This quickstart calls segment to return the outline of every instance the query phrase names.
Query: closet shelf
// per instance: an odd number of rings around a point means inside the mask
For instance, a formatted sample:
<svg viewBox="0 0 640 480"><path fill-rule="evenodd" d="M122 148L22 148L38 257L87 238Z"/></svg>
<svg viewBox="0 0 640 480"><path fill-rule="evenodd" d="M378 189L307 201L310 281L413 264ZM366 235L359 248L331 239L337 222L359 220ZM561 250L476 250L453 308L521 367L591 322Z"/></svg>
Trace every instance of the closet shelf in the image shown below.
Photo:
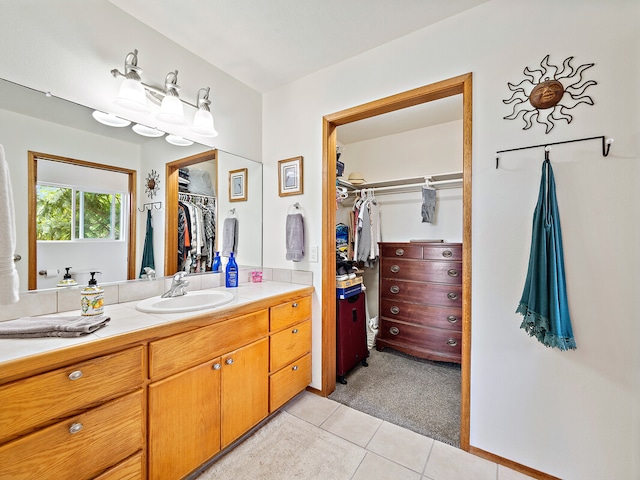
<svg viewBox="0 0 640 480"><path fill-rule="evenodd" d="M355 185L350 182L341 179L337 179L338 186L342 186L352 191L364 189L371 189L391 187L404 187L411 188L411 187L424 185L428 183L432 183L436 185L440 182L448 184L461 182L463 177L463 172L450 172L446 173L404 178L371 182L367 182Z"/></svg>

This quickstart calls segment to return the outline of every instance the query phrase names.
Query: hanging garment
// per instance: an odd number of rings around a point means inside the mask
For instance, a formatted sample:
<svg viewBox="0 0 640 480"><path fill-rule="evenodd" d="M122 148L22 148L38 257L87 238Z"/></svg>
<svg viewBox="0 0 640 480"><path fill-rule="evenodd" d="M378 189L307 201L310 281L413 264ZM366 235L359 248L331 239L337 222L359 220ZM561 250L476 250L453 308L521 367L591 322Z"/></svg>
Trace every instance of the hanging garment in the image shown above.
<svg viewBox="0 0 640 480"><path fill-rule="evenodd" d="M0 305L12 304L19 301L19 279L14 260L14 256L16 244L16 234L14 201L8 165L5 159L4 148L0 144Z"/></svg>
<svg viewBox="0 0 640 480"><path fill-rule="evenodd" d="M437 202L436 197L436 191L433 187L422 187L422 208L421 206L422 222L425 223L433 223L435 215L436 205Z"/></svg>
<svg viewBox="0 0 640 480"><path fill-rule="evenodd" d="M530 336L534 336L547 347L554 347L563 350L576 348L571 325L566 290L562 243L560 221L555 192L555 182L551 165L548 159L543 163L539 195L533 218L532 241L527 275L521 300L516 311L524 316L521 326Z"/></svg>
<svg viewBox="0 0 640 480"><path fill-rule="evenodd" d="M304 218L302 214L299 213L295 214L288 214L286 218L286 260L290 260L296 262L300 262L304 257Z"/></svg>
<svg viewBox="0 0 640 480"><path fill-rule="evenodd" d="M147 210L147 215L146 230L145 239L140 272L139 277L143 279L144 269L145 267L149 267L155 269L154 253L153 246L153 234L152 217L151 210Z"/></svg>

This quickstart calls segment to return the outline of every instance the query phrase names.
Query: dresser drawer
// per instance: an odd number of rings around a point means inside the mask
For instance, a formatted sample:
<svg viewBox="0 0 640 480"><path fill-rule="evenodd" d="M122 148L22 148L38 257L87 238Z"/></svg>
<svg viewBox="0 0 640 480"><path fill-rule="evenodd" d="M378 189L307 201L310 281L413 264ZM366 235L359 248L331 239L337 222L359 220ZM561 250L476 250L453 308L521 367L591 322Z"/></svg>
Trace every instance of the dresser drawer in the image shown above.
<svg viewBox="0 0 640 480"><path fill-rule="evenodd" d="M426 260L445 260L462 261L462 244L441 244L433 243L435 244L424 245L422 258Z"/></svg>
<svg viewBox="0 0 640 480"><path fill-rule="evenodd" d="M22 380L0 387L0 442L32 430L36 427L51 423L60 418L88 408L96 403L135 389L141 385L144 379L143 372L143 347L139 346L120 352L93 359Z"/></svg>
<svg viewBox="0 0 640 480"><path fill-rule="evenodd" d="M380 281L380 298L411 302L416 303L420 303L450 307L462 307L462 285L431 284L383 278Z"/></svg>
<svg viewBox="0 0 640 480"><path fill-rule="evenodd" d="M311 296L308 296L270 308L270 331L273 332L307 319L311 318L312 311Z"/></svg>
<svg viewBox="0 0 640 480"><path fill-rule="evenodd" d="M311 381L312 376L311 367L311 354L309 353L291 364L275 373L270 376L270 404L269 411L273 412L279 408L289 400L299 393L304 390Z"/></svg>
<svg viewBox="0 0 640 480"><path fill-rule="evenodd" d="M380 243L380 256L384 258L394 258L417 259L423 259L423 248L420 244L398 243Z"/></svg>
<svg viewBox="0 0 640 480"><path fill-rule="evenodd" d="M419 304L400 301L394 298L383 298L380 303L379 316L393 320L400 321L448 330L461 331L462 325L462 309L457 307L445 307Z"/></svg>
<svg viewBox="0 0 640 480"><path fill-rule="evenodd" d="M398 322L390 321L383 318L380 320L379 331L380 339L398 343L409 346L414 346L423 349L429 350L443 355L452 357L452 361L461 357L461 350L462 336L461 332L450 331Z"/></svg>
<svg viewBox="0 0 640 480"><path fill-rule="evenodd" d="M380 276L383 278L394 278L424 282L429 282L453 284L461 285L462 281L462 262L456 261L424 261L382 258L380 265Z"/></svg>
<svg viewBox="0 0 640 480"><path fill-rule="evenodd" d="M311 329L311 320L294 325L270 336L270 371L273 372L281 368L297 358L310 351L312 334Z"/></svg>
<svg viewBox="0 0 640 480"><path fill-rule="evenodd" d="M18 439L0 446L0 478L16 480L23 479L70 479L79 480L91 478L139 451L143 448L145 424L143 413L143 391L139 390L132 393Z"/></svg>
<svg viewBox="0 0 640 480"><path fill-rule="evenodd" d="M139 480L144 478L144 457L142 451L108 470L94 479L95 480Z"/></svg>
<svg viewBox="0 0 640 480"><path fill-rule="evenodd" d="M149 343L150 355L150 360L149 364L151 380L155 381L204 362L266 336L268 332L268 321L269 315L267 309L257 312L214 324L209 326L155 341Z"/></svg>

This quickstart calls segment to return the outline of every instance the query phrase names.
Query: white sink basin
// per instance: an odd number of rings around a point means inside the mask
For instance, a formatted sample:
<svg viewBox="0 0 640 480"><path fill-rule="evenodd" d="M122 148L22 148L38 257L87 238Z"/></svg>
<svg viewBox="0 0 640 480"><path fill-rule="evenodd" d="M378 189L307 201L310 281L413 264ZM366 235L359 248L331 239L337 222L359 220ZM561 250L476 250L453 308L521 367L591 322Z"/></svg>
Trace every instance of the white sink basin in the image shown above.
<svg viewBox="0 0 640 480"><path fill-rule="evenodd" d="M232 301L234 297L232 293L222 290L216 290L204 292L188 292L182 296L163 298L160 296L152 297L139 302L136 306L137 310L148 313L174 313L194 311L212 308L223 305Z"/></svg>

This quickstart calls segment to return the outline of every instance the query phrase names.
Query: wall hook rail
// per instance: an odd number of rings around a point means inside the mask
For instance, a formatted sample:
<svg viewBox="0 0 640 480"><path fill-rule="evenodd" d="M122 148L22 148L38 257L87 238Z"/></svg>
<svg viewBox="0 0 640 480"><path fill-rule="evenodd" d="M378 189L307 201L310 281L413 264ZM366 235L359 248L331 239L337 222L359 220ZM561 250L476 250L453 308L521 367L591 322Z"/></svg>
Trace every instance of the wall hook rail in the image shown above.
<svg viewBox="0 0 640 480"><path fill-rule="evenodd" d="M162 202L158 201L159 202L154 202L146 203L142 205L142 209L138 208L138 211L143 212L146 210L151 210L154 208L158 210L161 210L162 206Z"/></svg>
<svg viewBox="0 0 640 480"><path fill-rule="evenodd" d="M571 143L594 140L601 140L602 144L602 153L603 157L607 157L609 153L611 145L614 141L613 137L607 139L605 136L594 136L596 137L591 137L555 142L547 143L509 149L500 150L496 152L496 170L499 166L500 154L502 153L520 150L545 147L546 156L548 154L548 146Z"/></svg>

